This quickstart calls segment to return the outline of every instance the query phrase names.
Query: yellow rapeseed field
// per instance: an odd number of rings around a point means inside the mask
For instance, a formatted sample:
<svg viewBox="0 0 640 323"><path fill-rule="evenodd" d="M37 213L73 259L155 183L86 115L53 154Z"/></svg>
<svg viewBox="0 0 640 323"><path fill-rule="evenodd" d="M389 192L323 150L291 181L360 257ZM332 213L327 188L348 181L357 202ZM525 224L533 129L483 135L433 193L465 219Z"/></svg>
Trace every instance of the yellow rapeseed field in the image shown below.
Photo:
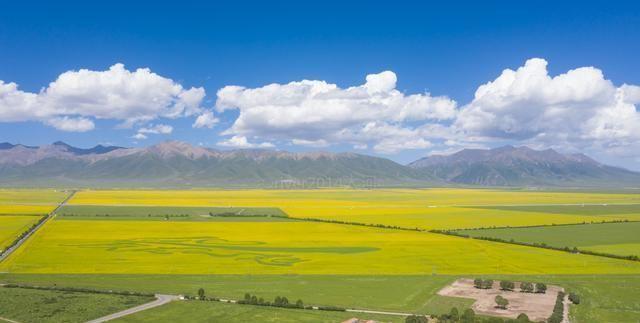
<svg viewBox="0 0 640 323"><path fill-rule="evenodd" d="M0 189L0 205L14 204L19 205L55 205L64 199L68 194L68 192L51 189Z"/></svg>
<svg viewBox="0 0 640 323"><path fill-rule="evenodd" d="M52 211L69 193L51 189L0 189L0 215L45 215Z"/></svg>
<svg viewBox="0 0 640 323"><path fill-rule="evenodd" d="M0 205L0 215L43 215L47 214L52 211L55 207L55 205Z"/></svg>
<svg viewBox="0 0 640 323"><path fill-rule="evenodd" d="M324 189L322 190L240 190L196 191L86 191L78 192L69 204L109 205L219 206L224 207L278 207L292 217L305 218L313 218L426 229L451 229L502 226L523 226L547 224L560 224L622 219L640 219L640 214L609 215L605 216L570 214L561 214L473 208L474 206L567 204L627 204L640 203L640 194L583 193L505 190L457 189L389 189L367 190Z"/></svg>
<svg viewBox="0 0 640 323"><path fill-rule="evenodd" d="M2 215L0 218L0 250L3 250L19 236L40 219L40 216L16 216Z"/></svg>
<svg viewBox="0 0 640 323"><path fill-rule="evenodd" d="M505 244L421 232L381 229L368 227L309 222L206 222L69 220L55 219L47 224L20 249L0 265L0 271L19 273L148 273L203 274L398 274L589 274L640 273L640 263Z"/></svg>

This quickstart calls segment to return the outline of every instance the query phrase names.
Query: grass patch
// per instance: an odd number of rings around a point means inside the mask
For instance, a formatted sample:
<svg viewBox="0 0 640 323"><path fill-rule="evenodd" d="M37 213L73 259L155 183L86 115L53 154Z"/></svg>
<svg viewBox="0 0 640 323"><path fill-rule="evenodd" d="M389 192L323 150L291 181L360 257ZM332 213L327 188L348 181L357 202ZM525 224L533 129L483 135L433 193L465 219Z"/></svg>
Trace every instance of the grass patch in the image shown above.
<svg viewBox="0 0 640 323"><path fill-rule="evenodd" d="M0 288L0 316L21 322L32 322L36 323L47 322L82 322L93 319L145 303L155 299L151 297L95 294L90 293L68 292L14 288Z"/></svg>
<svg viewBox="0 0 640 323"><path fill-rule="evenodd" d="M116 322L227 322L231 323L236 322L289 322L293 323L304 322L314 323L319 322L340 322L354 317L375 320L383 322L404 322L404 317L383 315L340 312L336 312L289 309L244 305L238 305L215 302L206 302L191 301L187 302L175 302L153 309L142 312L113 321Z"/></svg>

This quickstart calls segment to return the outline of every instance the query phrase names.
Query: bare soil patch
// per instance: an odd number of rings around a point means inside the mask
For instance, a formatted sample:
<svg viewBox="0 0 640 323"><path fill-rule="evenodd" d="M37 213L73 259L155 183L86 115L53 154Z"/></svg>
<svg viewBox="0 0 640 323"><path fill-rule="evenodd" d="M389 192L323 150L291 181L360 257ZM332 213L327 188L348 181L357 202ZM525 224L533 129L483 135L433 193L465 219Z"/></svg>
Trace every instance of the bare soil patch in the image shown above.
<svg viewBox="0 0 640 323"><path fill-rule="evenodd" d="M514 291L502 291L499 287L499 281L495 281L492 289L476 289L472 279L458 279L457 281L439 291L437 295L452 297L470 298L476 300L472 307L477 314L495 316L506 318L516 318L520 313L524 313L533 321L538 321L545 320L551 316L555 303L558 292L565 290L558 286L547 286L547 290L545 294L531 293L526 293L520 292L520 282L515 282L515 287ZM495 298L498 294L509 301L508 309L500 309L496 307Z"/></svg>

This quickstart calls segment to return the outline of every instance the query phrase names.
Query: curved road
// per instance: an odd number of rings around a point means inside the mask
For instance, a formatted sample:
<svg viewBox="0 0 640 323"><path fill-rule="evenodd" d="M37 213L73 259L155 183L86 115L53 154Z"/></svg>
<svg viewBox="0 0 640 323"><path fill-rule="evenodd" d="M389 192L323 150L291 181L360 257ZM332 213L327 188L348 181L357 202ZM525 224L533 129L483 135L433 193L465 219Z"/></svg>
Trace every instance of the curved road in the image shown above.
<svg viewBox="0 0 640 323"><path fill-rule="evenodd" d="M179 296L173 295L156 294L156 300L151 302L147 303L115 313L99 318L92 320L86 323L100 323L112 320L129 315L142 311L156 307L161 306L175 300L179 299Z"/></svg>

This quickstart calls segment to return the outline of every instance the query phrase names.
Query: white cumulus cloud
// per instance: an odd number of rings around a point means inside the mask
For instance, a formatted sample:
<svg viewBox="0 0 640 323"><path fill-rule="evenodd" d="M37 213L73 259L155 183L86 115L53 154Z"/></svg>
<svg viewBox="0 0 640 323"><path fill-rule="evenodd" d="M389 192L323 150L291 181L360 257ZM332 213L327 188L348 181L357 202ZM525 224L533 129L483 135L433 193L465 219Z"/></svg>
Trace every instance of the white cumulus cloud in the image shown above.
<svg viewBox="0 0 640 323"><path fill-rule="evenodd" d="M219 119L215 117L212 111L207 110L198 116L192 126L194 128L212 128L215 124L219 122Z"/></svg>
<svg viewBox="0 0 640 323"><path fill-rule="evenodd" d="M360 147L370 144L375 147L385 135L381 133L375 136L363 132L362 128L371 123L387 123L398 133L398 129L410 134L414 128L409 123L416 122L423 123L451 121L457 115L456 102L446 97L434 97L427 93L407 95L396 89L397 76L392 71L385 71L378 74L370 74L363 85L345 88L324 81L306 80L284 84L272 84L257 88L247 88L239 86L226 86L218 91L216 106L220 112L236 108L240 114L231 127L222 133L226 135L258 137L268 141L283 140L296 144L323 143L329 145L346 141ZM404 146L419 148L428 146L425 138L410 138L414 144ZM377 147L383 147L385 151L391 151L386 144Z"/></svg>
<svg viewBox="0 0 640 323"><path fill-rule="evenodd" d="M223 140L217 143L218 146L236 148L272 148L276 146L270 142L253 143L249 142L245 136L233 136L227 140Z"/></svg>
<svg viewBox="0 0 640 323"><path fill-rule="evenodd" d="M62 73L57 79L37 93L26 92L19 89L17 84L0 81L0 122L39 121L65 131L90 130L89 122L93 119L106 119L119 120L127 127L139 122L146 122L159 118L173 118L189 116L199 113L202 109L200 105L206 93L203 88L186 88L170 79L151 72L148 68L142 68L132 71L126 70L123 64L116 64L104 71L95 71L84 69Z"/></svg>
<svg viewBox="0 0 640 323"><path fill-rule="evenodd" d="M62 117L57 117L49 119L46 122L47 124L56 128L63 131L72 132L84 132L92 130L95 128L94 122L89 119L80 117L81 118L72 118L66 116Z"/></svg>
<svg viewBox="0 0 640 323"><path fill-rule="evenodd" d="M538 58L529 60L517 70L505 69L498 78L479 87L476 92L473 100L462 108L455 123L455 128L467 137L481 137L487 141L508 139L543 147L555 147L570 150L580 150L591 149L603 152L612 152L621 147L627 150L633 147L639 148L640 132L640 114L635 106L640 100L640 88L632 85L615 86L612 81L605 78L602 71L594 67L580 67L555 76L549 75L546 60Z"/></svg>
<svg viewBox="0 0 640 323"><path fill-rule="evenodd" d="M137 130L137 132L132 138L140 140L146 139L147 138L149 134L171 134L173 131L173 127L169 125L162 124L158 124L154 125L153 124L146 127L142 127Z"/></svg>

